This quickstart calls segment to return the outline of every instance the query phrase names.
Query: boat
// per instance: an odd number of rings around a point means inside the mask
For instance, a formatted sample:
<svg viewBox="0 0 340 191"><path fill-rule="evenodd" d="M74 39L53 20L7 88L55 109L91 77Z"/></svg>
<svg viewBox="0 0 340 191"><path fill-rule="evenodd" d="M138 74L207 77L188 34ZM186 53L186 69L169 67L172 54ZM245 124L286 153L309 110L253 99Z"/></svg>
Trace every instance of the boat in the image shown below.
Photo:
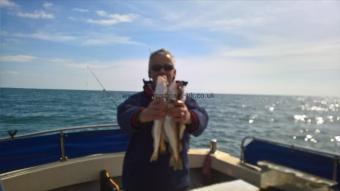
<svg viewBox="0 0 340 191"><path fill-rule="evenodd" d="M39 132L19 136L15 136L13 132L9 133L9 137L0 139L0 191L40 191L44 190L61 191L103 191L103 177L121 187L121 177L124 152L127 146L128 136L119 129L118 125L110 124L81 126ZM189 150L190 175L192 184L190 190L195 191L206 191L211 190L222 191L254 191L263 190L310 191L315 190L320 191L339 190L340 166L340 155L335 153L328 153L252 137L246 137L241 141L239 158L228 153L218 150L218 140L214 139L210 141L210 145L205 148L194 148ZM111 188L114 190L119 188Z"/></svg>

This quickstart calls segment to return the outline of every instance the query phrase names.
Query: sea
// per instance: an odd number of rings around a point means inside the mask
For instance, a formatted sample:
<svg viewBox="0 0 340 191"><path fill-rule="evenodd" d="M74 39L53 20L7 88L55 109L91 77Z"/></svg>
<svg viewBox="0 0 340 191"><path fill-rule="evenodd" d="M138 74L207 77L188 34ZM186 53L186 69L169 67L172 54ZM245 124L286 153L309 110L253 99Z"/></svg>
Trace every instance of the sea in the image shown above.
<svg viewBox="0 0 340 191"><path fill-rule="evenodd" d="M191 96L198 102L200 106L205 108L209 116L209 121L207 129L200 136L191 138L191 148L209 148L209 140L217 139L218 149L229 153L235 156L240 156L240 147L242 139L247 136L251 136L297 146L305 147L326 152L340 154L340 97L285 96L220 94L210 93L188 93L187 96ZM107 91L67 90L0 88L0 138L8 138L8 131L17 130L17 136L30 133L47 130L55 130L61 128L76 126L102 124L112 123L117 124L116 113L116 107L135 92Z"/></svg>

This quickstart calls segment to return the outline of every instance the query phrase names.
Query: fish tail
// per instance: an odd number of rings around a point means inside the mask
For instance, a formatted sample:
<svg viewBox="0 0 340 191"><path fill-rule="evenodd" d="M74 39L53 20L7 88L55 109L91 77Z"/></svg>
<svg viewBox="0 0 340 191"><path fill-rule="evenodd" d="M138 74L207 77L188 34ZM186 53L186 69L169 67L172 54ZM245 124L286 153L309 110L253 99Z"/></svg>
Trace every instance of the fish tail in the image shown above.
<svg viewBox="0 0 340 191"><path fill-rule="evenodd" d="M183 165L181 157L179 157L176 162L176 169L178 170L182 170L183 169Z"/></svg>
<svg viewBox="0 0 340 191"><path fill-rule="evenodd" d="M181 170L183 169L183 165L181 157L177 157L177 158L172 155L170 159L170 164L169 164L173 169L173 170L177 171L175 170Z"/></svg>
<svg viewBox="0 0 340 191"><path fill-rule="evenodd" d="M158 150L156 151L154 151L150 159L150 163L151 162L158 160Z"/></svg>
<svg viewBox="0 0 340 191"><path fill-rule="evenodd" d="M171 155L169 163L169 166L174 168L175 171L175 160L173 156L174 155Z"/></svg>
<svg viewBox="0 0 340 191"><path fill-rule="evenodd" d="M153 140L153 151L152 155L150 159L150 162L158 160L159 151L160 147L160 144L162 132L161 130L162 130L163 121L161 120L155 120L152 132Z"/></svg>

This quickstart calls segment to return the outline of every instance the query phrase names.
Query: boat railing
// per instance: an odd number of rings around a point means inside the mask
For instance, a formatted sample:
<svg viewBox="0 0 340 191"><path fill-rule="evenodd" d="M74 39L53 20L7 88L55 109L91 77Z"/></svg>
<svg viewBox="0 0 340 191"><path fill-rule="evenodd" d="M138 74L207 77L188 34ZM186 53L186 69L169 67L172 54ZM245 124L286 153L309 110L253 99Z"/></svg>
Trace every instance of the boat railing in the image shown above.
<svg viewBox="0 0 340 191"><path fill-rule="evenodd" d="M12 170L51 162L61 160L59 161L64 161L70 158L75 158L94 154L122 152L126 150L128 139L128 135L118 128L120 126L113 124L101 124L99 125L90 125L67 127L53 130L49 130L17 136L12 136L9 138L0 139L0 174Z"/></svg>
<svg viewBox="0 0 340 191"><path fill-rule="evenodd" d="M105 128L109 128L118 129L120 125L116 124L110 123L108 124L89 125L86 125L76 126L57 128L59 129L53 129L42 131L35 132L33 133L29 133L17 136L12 136L10 135L9 137L5 138L4 137L0 138L0 142L5 141L12 140L16 139L15 140L19 139L32 137L44 135L53 134L59 133L61 135L66 132L68 132L80 130L84 130L88 129L89 130Z"/></svg>

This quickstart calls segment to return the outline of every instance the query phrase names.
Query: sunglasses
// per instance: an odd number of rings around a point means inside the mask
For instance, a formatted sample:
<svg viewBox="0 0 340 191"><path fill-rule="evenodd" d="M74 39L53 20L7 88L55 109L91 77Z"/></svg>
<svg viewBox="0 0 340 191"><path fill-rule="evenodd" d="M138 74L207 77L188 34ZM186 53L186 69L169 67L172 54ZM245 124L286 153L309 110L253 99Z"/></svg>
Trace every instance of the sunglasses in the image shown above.
<svg viewBox="0 0 340 191"><path fill-rule="evenodd" d="M150 69L157 72L161 70L162 68L166 71L170 71L174 69L174 65L169 63L165 64L155 64L150 66Z"/></svg>

